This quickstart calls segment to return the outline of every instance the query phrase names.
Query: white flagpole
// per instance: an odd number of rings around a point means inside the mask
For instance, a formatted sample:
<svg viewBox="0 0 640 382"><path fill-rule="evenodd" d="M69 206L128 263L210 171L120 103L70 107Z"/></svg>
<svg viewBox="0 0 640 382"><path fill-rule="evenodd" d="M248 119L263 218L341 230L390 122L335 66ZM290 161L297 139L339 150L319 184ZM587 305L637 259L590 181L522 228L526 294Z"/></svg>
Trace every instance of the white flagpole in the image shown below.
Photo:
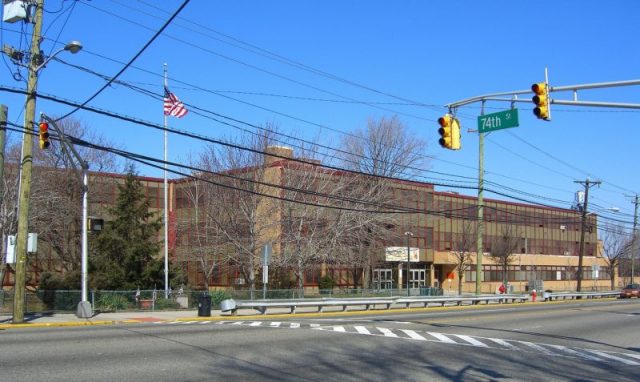
<svg viewBox="0 0 640 382"><path fill-rule="evenodd" d="M164 119L164 277L165 295L165 299L168 299L169 284L168 261L168 192L167 169L167 116L163 111ZM168 88L167 69L167 64L164 62L164 88ZM163 88L163 95L165 91Z"/></svg>

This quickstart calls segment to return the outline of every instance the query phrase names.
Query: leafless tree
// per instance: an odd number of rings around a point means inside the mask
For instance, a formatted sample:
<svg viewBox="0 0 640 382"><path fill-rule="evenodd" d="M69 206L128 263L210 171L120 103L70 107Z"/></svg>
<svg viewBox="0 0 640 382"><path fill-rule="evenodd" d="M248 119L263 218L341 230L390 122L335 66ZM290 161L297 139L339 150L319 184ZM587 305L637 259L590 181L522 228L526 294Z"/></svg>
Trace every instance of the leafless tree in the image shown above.
<svg viewBox="0 0 640 382"><path fill-rule="evenodd" d="M384 243L398 234L392 231L398 224L397 216L383 212L386 205L391 205L397 202L393 197L390 178L409 178L419 172L421 167L426 165L424 154L426 143L412 134L396 115L389 118L369 119L366 128L358 130L344 138L341 144L342 167L362 173L363 175L355 178L358 182L357 193L361 199L378 205L379 213L364 212L360 214L351 214L351 219L355 222L352 237L353 246L350 252L351 260L364 269L363 286L370 284L371 272L384 250Z"/></svg>
<svg viewBox="0 0 640 382"><path fill-rule="evenodd" d="M78 288L80 283L79 275L80 259L82 188L79 164L61 149L60 142L55 139L54 130L50 129L52 136L51 145L47 150L34 149L34 161L29 212L29 222L30 232L37 232L39 242L47 245L40 245L38 254L30 257L30 262L37 261L39 270L52 270L65 273L77 272ZM19 173L20 143L15 143L10 147L5 174L6 191L13 194L3 195L2 216L3 234L15 234L17 201L16 195ZM91 169L97 171L114 171L117 167L115 155L80 146L75 146L80 156L89 163ZM102 146L111 146L108 142L96 134L90 132L87 126L75 119L67 119L57 123L66 136L80 138ZM92 182L88 187L92 190ZM90 191L89 195L90 201L92 196ZM4 275L0 274L0 281Z"/></svg>
<svg viewBox="0 0 640 382"><path fill-rule="evenodd" d="M280 266L292 268L296 278L297 288L303 289L304 271L321 263L342 263L343 258L345 239L349 232L354 229L349 209L353 195L351 195L350 178L339 172L322 167L319 160L314 159L312 153L317 152L313 149L306 151L301 148L300 155L308 163L287 162L282 168L283 189L282 196L289 201L283 203L282 250L278 260Z"/></svg>
<svg viewBox="0 0 640 382"><path fill-rule="evenodd" d="M209 290L209 283L215 269L228 260L228 242L215 220L221 206L217 203L219 188L206 181L215 178L210 175L200 172L195 174L194 178L185 185L179 186L179 191L187 202L188 213L183 212L178 218L177 226L178 236L183 238L184 244L179 246L177 256L184 261L195 261L203 277L205 289ZM197 164L206 170L211 170L206 162Z"/></svg>
<svg viewBox="0 0 640 382"><path fill-rule="evenodd" d="M508 266L514 261L516 252L519 247L522 238L518 235L516 226L510 225L504 225L501 230L500 234L492 245L489 257L497 264L502 266L503 270L503 278L504 282L507 282L507 274Z"/></svg>
<svg viewBox="0 0 640 382"><path fill-rule="evenodd" d="M472 257L471 255L474 250L474 247L476 243L476 226L474 221L468 220L463 220L462 230L453 242L453 250L452 252L455 258L456 264L455 269L458 275L458 293L462 295L462 281L465 271L467 271L472 263Z"/></svg>
<svg viewBox="0 0 640 382"><path fill-rule="evenodd" d="M210 195L216 195L207 203L215 203L217 213L210 216L211 220L224 242L233 249L230 254L230 262L238 267L251 292L255 291L257 270L260 264L260 253L264 245L272 239L274 222L268 218L277 206L267 195L279 192L277 188L269 186L268 172L269 162L265 152L274 138L269 126L264 135L245 135L233 142L238 146L208 147L201 156L200 162L216 172L208 174L212 189L208 191ZM252 151L244 149L249 147Z"/></svg>
<svg viewBox="0 0 640 382"><path fill-rule="evenodd" d="M611 289L615 289L615 277L616 269L620 266L621 262L629 252L630 248L631 239L629 234L621 224L605 224L601 229L601 237L603 248L603 256L610 270Z"/></svg>

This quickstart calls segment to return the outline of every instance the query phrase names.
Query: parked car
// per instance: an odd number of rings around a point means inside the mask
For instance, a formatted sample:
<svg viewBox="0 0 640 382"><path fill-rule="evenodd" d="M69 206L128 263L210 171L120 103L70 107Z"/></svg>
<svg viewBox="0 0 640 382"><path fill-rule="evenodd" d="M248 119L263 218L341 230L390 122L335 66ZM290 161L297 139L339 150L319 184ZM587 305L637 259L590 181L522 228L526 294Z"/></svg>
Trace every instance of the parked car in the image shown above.
<svg viewBox="0 0 640 382"><path fill-rule="evenodd" d="M635 284L630 284L623 288L620 294L620 298L629 298L633 297L640 298L640 284L634 283Z"/></svg>

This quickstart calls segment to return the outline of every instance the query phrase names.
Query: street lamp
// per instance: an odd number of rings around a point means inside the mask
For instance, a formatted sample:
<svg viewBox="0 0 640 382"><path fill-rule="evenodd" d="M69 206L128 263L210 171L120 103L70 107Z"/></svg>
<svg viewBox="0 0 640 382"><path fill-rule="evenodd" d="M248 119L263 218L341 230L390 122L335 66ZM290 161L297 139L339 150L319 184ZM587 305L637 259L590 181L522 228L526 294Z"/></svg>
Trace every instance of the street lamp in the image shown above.
<svg viewBox="0 0 640 382"><path fill-rule="evenodd" d="M82 45L79 41L73 40L60 49L55 52L50 56L46 58L43 62L34 68L37 73L41 69L59 53L64 51L68 51L74 55L82 49Z"/></svg>
<svg viewBox="0 0 640 382"><path fill-rule="evenodd" d="M18 206L18 226L16 238L16 259L13 316L13 323L24 323L24 315L27 242L29 207L31 188L32 164L32 150L33 142L32 137L35 115L36 95L38 75L38 71L58 53L66 50L76 54L81 48L81 44L75 41L71 42L41 63L40 46L42 24L43 0L38 0L35 13L30 55L31 59L28 65L29 73L27 84L27 96L25 104L24 135L23 133L21 167Z"/></svg>
<svg viewBox="0 0 640 382"><path fill-rule="evenodd" d="M411 295L410 294L410 237L412 237L413 233L408 231L403 234L407 237L407 278L406 282L407 296Z"/></svg>

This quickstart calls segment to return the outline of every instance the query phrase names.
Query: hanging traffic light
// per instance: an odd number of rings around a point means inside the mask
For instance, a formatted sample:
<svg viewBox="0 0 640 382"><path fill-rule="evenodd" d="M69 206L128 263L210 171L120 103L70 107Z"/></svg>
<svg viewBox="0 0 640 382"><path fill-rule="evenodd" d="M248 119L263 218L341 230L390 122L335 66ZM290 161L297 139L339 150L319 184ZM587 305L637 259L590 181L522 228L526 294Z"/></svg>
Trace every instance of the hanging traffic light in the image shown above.
<svg viewBox="0 0 640 382"><path fill-rule="evenodd" d="M39 125L39 145L40 149L46 149L50 146L49 137L49 133L48 131L49 127L48 123L42 121Z"/></svg>
<svg viewBox="0 0 640 382"><path fill-rule="evenodd" d="M533 111L537 118L550 121L549 94L548 84L544 82L532 84L531 90L536 94L532 98L532 100L536 106Z"/></svg>
<svg viewBox="0 0 640 382"><path fill-rule="evenodd" d="M461 146L461 142L460 128L459 121L450 114L445 114L444 116L438 119L438 122L441 126L438 131L441 136L439 140L440 145L444 148L455 150L459 150Z"/></svg>

